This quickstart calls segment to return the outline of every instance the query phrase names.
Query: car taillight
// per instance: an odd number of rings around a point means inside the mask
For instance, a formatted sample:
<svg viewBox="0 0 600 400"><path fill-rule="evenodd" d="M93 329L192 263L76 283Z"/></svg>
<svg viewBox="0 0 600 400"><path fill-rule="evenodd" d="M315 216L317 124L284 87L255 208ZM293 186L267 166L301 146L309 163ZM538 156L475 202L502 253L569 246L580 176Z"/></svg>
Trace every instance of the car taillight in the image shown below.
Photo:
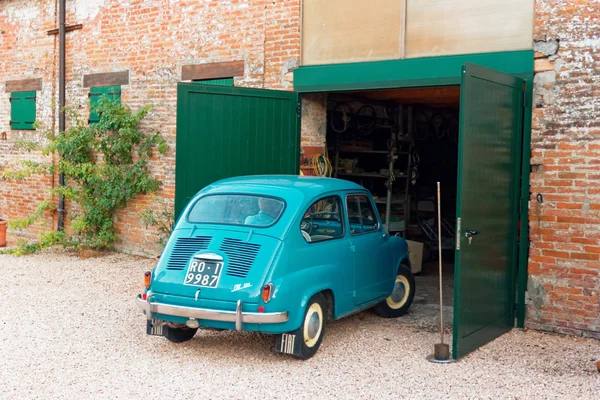
<svg viewBox="0 0 600 400"><path fill-rule="evenodd" d="M144 284L146 288L148 288L150 287L152 274L151 271L146 271L144 274Z"/></svg>
<svg viewBox="0 0 600 400"><path fill-rule="evenodd" d="M268 303L271 299L273 292L274 287L272 283L267 283L269 284L265 284L262 291L262 299L264 303Z"/></svg>

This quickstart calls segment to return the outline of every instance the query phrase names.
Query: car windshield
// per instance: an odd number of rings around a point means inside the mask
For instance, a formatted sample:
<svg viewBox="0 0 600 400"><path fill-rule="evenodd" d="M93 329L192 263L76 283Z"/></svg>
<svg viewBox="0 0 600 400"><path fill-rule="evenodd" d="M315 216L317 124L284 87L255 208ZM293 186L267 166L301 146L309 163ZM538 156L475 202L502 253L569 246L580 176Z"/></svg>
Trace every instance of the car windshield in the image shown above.
<svg viewBox="0 0 600 400"><path fill-rule="evenodd" d="M283 200L275 198L254 195L236 194L222 194L220 195L210 195L200 198L194 205L188 215L188 221L192 223L222 224L251 226L256 227L266 227L275 223L281 215L284 209L285 204Z"/></svg>

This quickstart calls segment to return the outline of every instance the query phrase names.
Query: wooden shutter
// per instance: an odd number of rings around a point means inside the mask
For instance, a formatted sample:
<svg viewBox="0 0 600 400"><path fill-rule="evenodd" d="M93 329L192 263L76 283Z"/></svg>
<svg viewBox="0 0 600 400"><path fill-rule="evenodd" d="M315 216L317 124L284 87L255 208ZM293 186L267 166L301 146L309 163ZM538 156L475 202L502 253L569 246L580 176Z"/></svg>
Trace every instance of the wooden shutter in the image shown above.
<svg viewBox="0 0 600 400"><path fill-rule="evenodd" d="M23 92L15 92L11 93L10 101L11 103L11 116L10 125L12 130L35 130L34 125L36 118L36 91L27 91Z"/></svg>
<svg viewBox="0 0 600 400"><path fill-rule="evenodd" d="M216 79L200 80L196 80L192 82L194 83L221 86L233 87L234 85L234 79L232 78L223 78L221 79Z"/></svg>
<svg viewBox="0 0 600 400"><path fill-rule="evenodd" d="M99 122L100 118L95 109L100 99L105 96L114 101L120 102L121 96L121 86L106 86L104 87L92 87L89 94L90 100L90 114L89 118L88 123L95 123Z"/></svg>

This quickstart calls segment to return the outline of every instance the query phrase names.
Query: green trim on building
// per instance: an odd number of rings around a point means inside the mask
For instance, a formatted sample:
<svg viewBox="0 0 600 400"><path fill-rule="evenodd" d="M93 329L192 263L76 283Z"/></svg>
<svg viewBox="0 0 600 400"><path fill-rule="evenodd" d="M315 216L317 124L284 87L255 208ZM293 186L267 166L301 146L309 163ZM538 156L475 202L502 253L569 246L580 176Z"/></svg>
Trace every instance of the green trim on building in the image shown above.
<svg viewBox="0 0 600 400"><path fill-rule="evenodd" d="M460 85L461 69L466 62L475 64L502 72L517 75L525 78L533 72L533 63L534 55L532 50L519 51L475 54L395 60L341 64L335 64L300 67L294 71L294 89L300 93L315 92L324 92L348 90L365 90L409 87L432 86Z"/></svg>
<svg viewBox="0 0 600 400"><path fill-rule="evenodd" d="M527 288L528 273L527 275L529 248L529 213L530 183L531 136L533 101L533 79L534 75L532 71L526 79L526 88L525 92L526 96L524 100L522 151L520 202L520 221L519 244L519 254L517 276L517 307L516 312L517 328L524 328L526 314L525 295Z"/></svg>

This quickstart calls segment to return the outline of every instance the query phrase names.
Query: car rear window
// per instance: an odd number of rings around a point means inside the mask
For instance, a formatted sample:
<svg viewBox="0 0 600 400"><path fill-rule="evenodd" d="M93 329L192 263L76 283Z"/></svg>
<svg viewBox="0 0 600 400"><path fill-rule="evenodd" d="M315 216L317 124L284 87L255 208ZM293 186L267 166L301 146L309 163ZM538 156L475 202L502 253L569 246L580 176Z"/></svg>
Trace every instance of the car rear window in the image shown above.
<svg viewBox="0 0 600 400"><path fill-rule="evenodd" d="M210 195L200 198L193 206L188 215L187 220L192 223L220 224L237 225L257 227L265 227L273 225L280 217L285 207L285 202L281 199L263 196L239 194L221 194L217 195Z"/></svg>

